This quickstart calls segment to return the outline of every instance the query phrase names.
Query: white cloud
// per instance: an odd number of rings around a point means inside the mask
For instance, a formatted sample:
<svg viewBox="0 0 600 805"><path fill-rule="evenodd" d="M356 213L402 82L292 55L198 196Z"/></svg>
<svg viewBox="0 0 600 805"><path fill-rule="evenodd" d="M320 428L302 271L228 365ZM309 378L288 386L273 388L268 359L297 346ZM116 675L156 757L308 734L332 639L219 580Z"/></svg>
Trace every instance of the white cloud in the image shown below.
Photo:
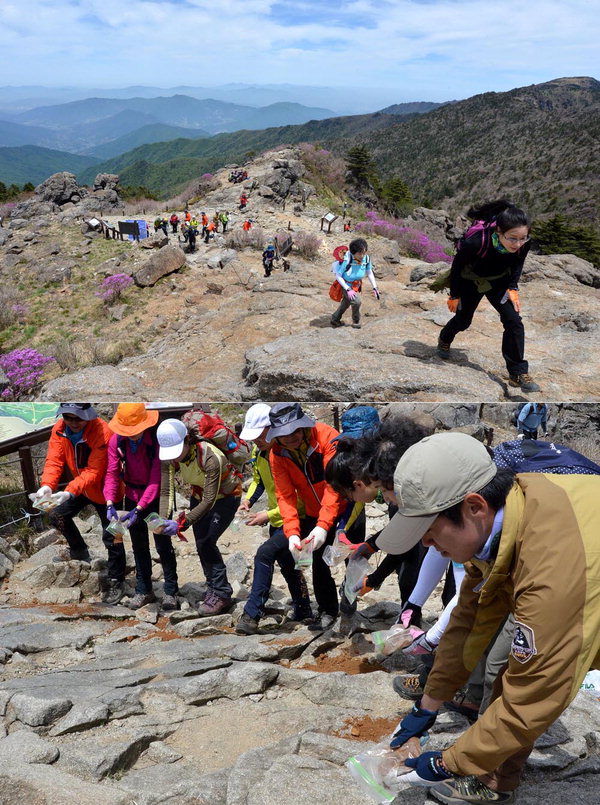
<svg viewBox="0 0 600 805"><path fill-rule="evenodd" d="M176 2L158 0L28 0L26 6L7 0L0 5L0 45L4 56L3 84L18 84L122 86L136 83L169 86L180 83L210 85L230 82L328 84L398 87L399 98L444 99L466 96L491 89L502 90L562 75L598 75L598 27L594 5L587 0L557 2L510 0L495 5L477 0L451 0L382 2L378 0L353 0L332 6L310 2L273 3L268 0L187 0Z"/></svg>

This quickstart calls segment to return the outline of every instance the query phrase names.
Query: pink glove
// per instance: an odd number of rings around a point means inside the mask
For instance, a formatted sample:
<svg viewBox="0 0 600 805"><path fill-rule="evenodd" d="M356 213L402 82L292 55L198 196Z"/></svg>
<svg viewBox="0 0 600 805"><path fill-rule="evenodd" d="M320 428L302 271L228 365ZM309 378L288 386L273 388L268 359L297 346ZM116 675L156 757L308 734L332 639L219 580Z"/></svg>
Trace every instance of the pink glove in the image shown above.
<svg viewBox="0 0 600 805"><path fill-rule="evenodd" d="M373 293L374 297L378 300L380 300L380 293L378 289L377 288L373 288Z"/></svg>
<svg viewBox="0 0 600 805"><path fill-rule="evenodd" d="M351 288L347 290L347 296L350 301L354 301L357 297L357 292Z"/></svg>

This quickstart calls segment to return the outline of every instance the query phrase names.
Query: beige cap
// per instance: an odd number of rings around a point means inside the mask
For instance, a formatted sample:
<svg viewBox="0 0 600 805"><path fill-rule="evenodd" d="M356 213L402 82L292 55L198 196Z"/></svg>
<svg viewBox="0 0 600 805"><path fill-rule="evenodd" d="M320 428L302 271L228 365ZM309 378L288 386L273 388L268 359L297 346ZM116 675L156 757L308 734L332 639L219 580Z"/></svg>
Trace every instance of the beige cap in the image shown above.
<svg viewBox="0 0 600 805"><path fill-rule="evenodd" d="M467 434L456 432L447 432L425 437L406 451L398 462L394 475L394 490L400 509L379 536L376 543L379 548L389 553L400 554L410 550L424 535L439 513L462 501L467 494L479 491L495 477L497 468L483 444Z"/></svg>

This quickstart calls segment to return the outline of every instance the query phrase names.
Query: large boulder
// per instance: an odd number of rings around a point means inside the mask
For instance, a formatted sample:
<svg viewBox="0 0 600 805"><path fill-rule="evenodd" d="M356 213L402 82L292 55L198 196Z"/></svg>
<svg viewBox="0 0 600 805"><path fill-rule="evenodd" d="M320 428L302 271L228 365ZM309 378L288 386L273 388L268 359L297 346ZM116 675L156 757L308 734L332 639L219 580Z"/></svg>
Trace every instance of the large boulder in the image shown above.
<svg viewBox="0 0 600 805"><path fill-rule="evenodd" d="M186 262L186 256L182 249L176 246L166 246L151 255L150 259L133 275L134 280L138 286L143 287L152 286L161 278L180 269Z"/></svg>
<svg viewBox="0 0 600 805"><path fill-rule="evenodd" d="M39 197L39 200L51 203L60 206L73 201L73 197L76 197L76 201L80 201L82 191L78 184L74 174L64 171L52 175L42 183L35 188L35 195Z"/></svg>
<svg viewBox="0 0 600 805"><path fill-rule="evenodd" d="M117 186L119 183L119 176L115 174L100 173L95 178L93 187L93 191L104 190L117 190Z"/></svg>

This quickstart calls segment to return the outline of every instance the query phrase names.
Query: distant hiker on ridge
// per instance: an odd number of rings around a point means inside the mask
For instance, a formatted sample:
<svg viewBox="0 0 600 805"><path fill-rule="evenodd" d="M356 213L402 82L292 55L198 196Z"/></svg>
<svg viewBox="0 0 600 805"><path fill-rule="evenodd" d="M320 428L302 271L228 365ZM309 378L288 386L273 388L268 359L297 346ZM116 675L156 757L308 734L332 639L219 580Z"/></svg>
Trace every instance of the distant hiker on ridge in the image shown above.
<svg viewBox="0 0 600 805"><path fill-rule="evenodd" d="M366 240L358 238L350 242L349 249L343 256L336 254L337 248L334 253L336 260L332 266L332 270L335 274L335 278L341 289L341 297L339 307L333 314L331 318L331 327L337 327L343 326L341 318L348 307L352 307L352 327L360 328L360 314L362 279L366 276L371 284L375 298L379 300L380 296L373 270L371 261L367 253L368 247Z"/></svg>

